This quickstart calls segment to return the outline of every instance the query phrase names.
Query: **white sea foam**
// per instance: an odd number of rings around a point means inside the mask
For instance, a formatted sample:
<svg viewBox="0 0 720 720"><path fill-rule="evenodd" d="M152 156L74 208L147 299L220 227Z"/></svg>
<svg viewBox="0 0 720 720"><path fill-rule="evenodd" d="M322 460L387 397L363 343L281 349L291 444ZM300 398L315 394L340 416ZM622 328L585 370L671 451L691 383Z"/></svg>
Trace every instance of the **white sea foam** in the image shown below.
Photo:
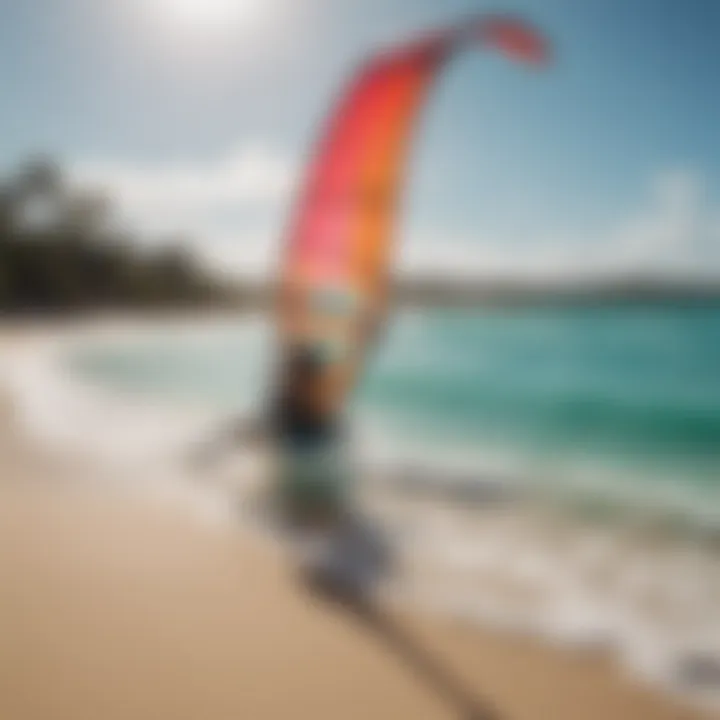
<svg viewBox="0 0 720 720"><path fill-rule="evenodd" d="M556 510L518 501L502 508L439 507L424 499L413 512L403 511L403 522L411 527L403 536L402 553L407 573L396 590L406 599L476 621L515 631L531 632L552 641L581 648L613 649L627 669L694 699L715 703L720 700L720 566L715 549L684 538L648 534L645 528L585 522L558 514Z"/></svg>

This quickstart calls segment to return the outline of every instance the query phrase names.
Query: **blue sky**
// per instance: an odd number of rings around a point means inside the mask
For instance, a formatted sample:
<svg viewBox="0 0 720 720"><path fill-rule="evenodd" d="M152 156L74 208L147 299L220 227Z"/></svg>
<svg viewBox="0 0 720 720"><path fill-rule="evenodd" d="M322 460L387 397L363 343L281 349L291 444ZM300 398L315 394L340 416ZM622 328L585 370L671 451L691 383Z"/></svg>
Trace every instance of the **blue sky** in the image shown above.
<svg viewBox="0 0 720 720"><path fill-rule="evenodd" d="M268 271L276 260L280 234L320 121L358 59L378 43L476 10L499 9L523 13L553 38L558 58L550 72L538 74L476 52L460 57L440 83L425 114L412 161L404 214L399 230L400 264L409 269L444 268L459 272L515 274L646 271L691 273L720 271L720 99L720 4L710 0L525 0L492 3L459 0L235 0L236 12L222 11L222 0L28 0L0 6L0 86L4 95L0 123L0 164L6 169L31 152L46 151L62 160L79 182L97 182L113 190L127 219L151 238L183 229L196 238L196 247L216 265L238 272ZM193 5L218 4L216 20L193 11Z"/></svg>

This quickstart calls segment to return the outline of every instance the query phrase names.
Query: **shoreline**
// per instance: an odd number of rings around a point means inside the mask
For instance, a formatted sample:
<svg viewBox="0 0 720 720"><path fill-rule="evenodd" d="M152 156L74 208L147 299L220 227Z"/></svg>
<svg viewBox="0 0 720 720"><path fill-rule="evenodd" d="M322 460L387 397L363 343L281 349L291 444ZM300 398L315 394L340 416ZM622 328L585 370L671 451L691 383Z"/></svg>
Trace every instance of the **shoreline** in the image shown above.
<svg viewBox="0 0 720 720"><path fill-rule="evenodd" d="M277 548L234 523L205 522L176 506L152 502L145 496L99 480L103 470L78 458L59 459L20 432L7 402L1 401L3 469L0 494L0 716L13 720L93 720L219 717L284 718L458 718L459 696L476 695L502 719L546 718L673 720L708 717L625 674L617 664L600 655L468 625L455 618L414 611L384 611L382 622L372 623L309 594L296 583ZM0 353L19 341L36 339L19 331L0 337Z"/></svg>

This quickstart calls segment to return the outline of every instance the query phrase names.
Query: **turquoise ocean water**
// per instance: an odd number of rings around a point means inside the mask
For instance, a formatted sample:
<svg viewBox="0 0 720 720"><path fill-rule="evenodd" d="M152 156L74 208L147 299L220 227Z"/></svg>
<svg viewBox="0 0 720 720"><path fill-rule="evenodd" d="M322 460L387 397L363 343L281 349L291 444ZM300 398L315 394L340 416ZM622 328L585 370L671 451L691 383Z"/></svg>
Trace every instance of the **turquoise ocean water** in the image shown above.
<svg viewBox="0 0 720 720"><path fill-rule="evenodd" d="M488 311L451 310L405 313L393 319L354 399L353 410L363 418L370 418L402 444L467 451L518 459L518 466L553 469L590 468L641 475L708 488L720 483L720 308L627 308ZM75 369L94 379L136 392L212 405L226 412L260 403L270 372L271 341L263 325L238 326L156 343L151 340L122 347L91 349L73 358Z"/></svg>

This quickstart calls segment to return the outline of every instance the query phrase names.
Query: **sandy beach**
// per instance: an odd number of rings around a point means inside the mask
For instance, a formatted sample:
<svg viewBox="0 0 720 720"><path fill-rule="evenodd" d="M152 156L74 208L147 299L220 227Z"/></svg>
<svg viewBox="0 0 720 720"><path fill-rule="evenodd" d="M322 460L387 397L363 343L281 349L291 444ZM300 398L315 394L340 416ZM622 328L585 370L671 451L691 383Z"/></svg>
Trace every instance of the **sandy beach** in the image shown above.
<svg viewBox="0 0 720 720"><path fill-rule="evenodd" d="M577 720L676 720L709 717L641 683L604 657L483 630L452 619L386 608L355 608L323 598L298 582L283 559L281 549L232 524L205 524L179 508L151 502L95 477L102 471L75 458L52 456L18 428L10 402L2 400L0 417L0 718L6 720L198 720L307 718L312 720L473 718Z"/></svg>

